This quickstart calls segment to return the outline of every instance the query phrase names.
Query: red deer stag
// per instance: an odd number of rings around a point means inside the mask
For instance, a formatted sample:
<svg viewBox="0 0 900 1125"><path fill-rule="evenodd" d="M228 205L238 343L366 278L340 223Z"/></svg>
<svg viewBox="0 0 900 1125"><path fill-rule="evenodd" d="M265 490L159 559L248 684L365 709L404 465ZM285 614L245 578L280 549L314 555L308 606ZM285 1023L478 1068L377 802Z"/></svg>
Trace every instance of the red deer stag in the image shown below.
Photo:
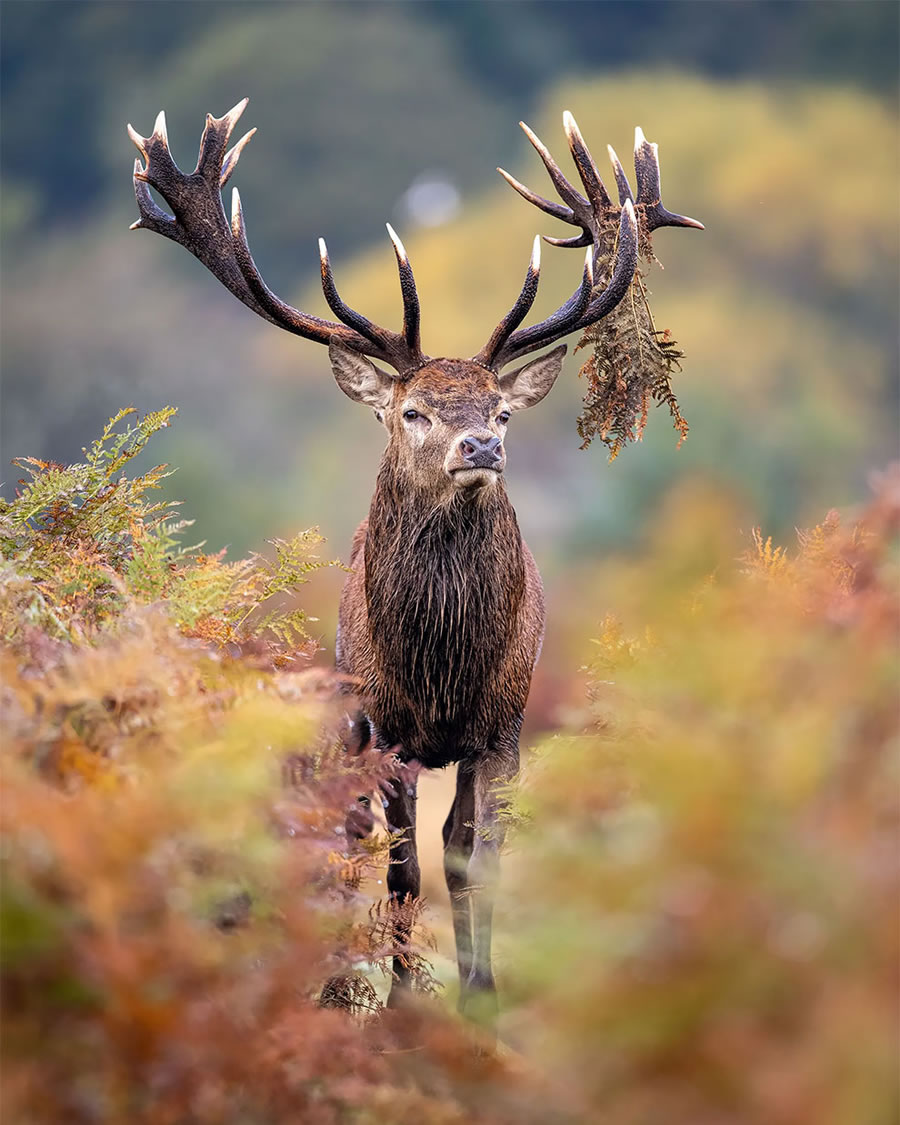
<svg viewBox="0 0 900 1125"><path fill-rule="evenodd" d="M523 124L563 203L546 200L500 170L515 190L540 210L580 229L572 238L546 240L554 245L587 248L582 278L571 297L543 322L520 328L535 299L540 272L537 237L521 293L481 350L471 359L429 358L421 348L419 301L407 252L389 225L403 300L403 326L399 334L378 326L345 304L336 289L324 241L320 243L322 286L338 323L307 314L284 302L267 287L250 254L238 191L233 191L230 223L224 211L221 195L253 130L225 153L246 99L222 118L207 117L196 169L184 175L170 155L163 112L149 138L128 130L144 161L135 160L134 186L141 217L132 227L148 229L182 244L245 305L280 328L328 346L335 380L347 397L371 407L388 434L369 514L352 541L351 570L341 600L336 655L338 668L359 683L359 743L398 751L402 777L385 805L388 824L399 833L388 872L389 893L399 903L419 895L420 879L415 837L415 773L459 763L455 798L444 828L445 869L452 907L461 987L460 1008L491 1022L497 1007L490 953L493 895L503 837L501 787L518 772L520 727L545 624L541 580L503 485L506 427L513 412L534 406L548 394L562 368L565 344L506 373L507 364L600 321L625 297L636 271L639 232L664 226L703 227L694 220L666 211L661 202L657 150L636 130L636 198L615 153L610 149L619 201L613 204L571 114L564 114L564 128L585 195L569 182L539 139ZM399 1003L410 986L410 971L401 951L395 959L390 1004ZM615 242L615 256L606 286L593 282ZM171 216L153 201L151 186L170 205ZM400 950L409 940L402 922L395 933Z"/></svg>

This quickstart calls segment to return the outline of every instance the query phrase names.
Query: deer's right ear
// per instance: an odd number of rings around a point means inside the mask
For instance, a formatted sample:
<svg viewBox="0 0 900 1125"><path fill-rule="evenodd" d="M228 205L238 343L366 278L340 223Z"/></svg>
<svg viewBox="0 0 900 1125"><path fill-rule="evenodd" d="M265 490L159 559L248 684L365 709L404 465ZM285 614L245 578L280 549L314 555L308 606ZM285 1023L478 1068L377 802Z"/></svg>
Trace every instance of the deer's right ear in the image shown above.
<svg viewBox="0 0 900 1125"><path fill-rule="evenodd" d="M528 408L537 404L549 393L560 373L567 349L567 345L561 345L550 352L530 361L514 371L500 376L499 385L510 410L515 411Z"/></svg>
<svg viewBox="0 0 900 1125"><path fill-rule="evenodd" d="M332 337L329 343L329 354L335 379L342 392L352 400L368 405L380 413L390 404L394 380L385 372L378 369L369 359L345 345L337 337Z"/></svg>

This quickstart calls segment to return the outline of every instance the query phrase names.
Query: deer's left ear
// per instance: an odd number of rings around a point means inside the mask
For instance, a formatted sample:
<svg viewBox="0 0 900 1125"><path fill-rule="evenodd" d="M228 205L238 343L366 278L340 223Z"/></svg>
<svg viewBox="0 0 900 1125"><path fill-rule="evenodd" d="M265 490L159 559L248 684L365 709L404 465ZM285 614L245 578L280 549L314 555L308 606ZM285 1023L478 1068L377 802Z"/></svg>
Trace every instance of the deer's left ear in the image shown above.
<svg viewBox="0 0 900 1125"><path fill-rule="evenodd" d="M567 350L567 345L562 345L542 356L530 361L523 366L499 378L499 385L510 410L515 411L525 409L537 404L548 394L560 373Z"/></svg>

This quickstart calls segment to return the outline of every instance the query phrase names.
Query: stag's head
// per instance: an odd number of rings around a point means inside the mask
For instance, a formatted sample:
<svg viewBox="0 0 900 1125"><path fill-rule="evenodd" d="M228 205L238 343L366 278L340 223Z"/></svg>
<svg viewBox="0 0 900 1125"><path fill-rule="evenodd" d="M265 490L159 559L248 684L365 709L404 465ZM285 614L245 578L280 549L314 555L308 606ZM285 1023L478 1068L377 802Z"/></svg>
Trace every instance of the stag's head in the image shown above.
<svg viewBox="0 0 900 1125"><path fill-rule="evenodd" d="M456 490L482 489L497 484L506 465L505 437L512 413L537 404L548 393L560 372L566 349L564 345L502 376L473 360L431 359L402 380L397 379L336 339L330 343L329 351L336 382L348 397L370 407L389 433L387 455L407 485L437 497L453 495Z"/></svg>
<svg viewBox="0 0 900 1125"><path fill-rule="evenodd" d="M267 288L250 253L239 195L233 190L230 222L226 218L220 195L254 129L227 152L231 133L247 102L246 98L220 120L208 115L196 169L188 176L177 167L169 151L164 114L159 114L153 134L146 138L127 127L145 162L135 161L134 186L141 217L132 228L147 228L184 245L241 301L265 319L293 333L328 345L336 382L348 397L372 408L389 433L388 455L409 484L433 494L477 493L498 483L506 464L505 435L511 414L541 402L558 376L566 350L564 344L510 371L509 364L598 322L616 307L631 287L637 264L639 231L646 235L661 226L702 227L702 223L667 211L661 203L657 151L637 129L635 151L636 197L614 152L609 148L618 194L618 204L613 204L572 116L564 113L565 134L584 190L584 196L567 179L542 143L526 126L522 126L542 160L563 203L547 200L500 170L514 189L539 209L579 229L578 235L565 239L545 238L551 245L587 248L581 279L572 296L544 321L521 328L538 292L540 238L536 238L522 290L483 348L472 359L431 359L421 348L419 301L409 259L400 240L388 225L397 261L404 314L399 334L380 327L342 302L336 288L325 243L320 241L321 278L326 301L339 321L324 320L288 305ZM171 216L153 201L149 188L156 189L173 210Z"/></svg>

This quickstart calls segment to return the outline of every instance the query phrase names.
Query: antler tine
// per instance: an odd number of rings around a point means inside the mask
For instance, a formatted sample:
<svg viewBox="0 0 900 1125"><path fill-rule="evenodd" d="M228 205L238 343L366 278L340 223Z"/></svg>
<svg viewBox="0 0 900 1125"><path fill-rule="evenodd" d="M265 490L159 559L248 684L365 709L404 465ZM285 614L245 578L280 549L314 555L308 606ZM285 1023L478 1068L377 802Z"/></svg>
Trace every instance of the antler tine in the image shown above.
<svg viewBox="0 0 900 1125"><path fill-rule="evenodd" d="M593 247L586 250L584 268L581 281L577 289L559 309L539 324L511 333L493 355L491 365L498 370L507 363L521 355L535 350L571 332L578 326L590 304L594 284L593 267Z"/></svg>
<svg viewBox="0 0 900 1125"><path fill-rule="evenodd" d="M613 166L618 192L620 205L624 205L627 199L633 202L633 196L623 167L615 151L611 145L607 145L607 149L609 158Z"/></svg>
<svg viewBox="0 0 900 1125"><path fill-rule="evenodd" d="M642 226L648 233L663 225L704 228L698 221L666 211L660 200L657 146L647 143L640 129L636 130L635 165L638 187L636 201L615 150L608 148L618 191L619 213L617 241L613 243L615 208L571 112L563 113L563 123L572 156L588 199L584 199L565 177L544 145L528 127L520 123L538 153L566 207L556 204L534 193L501 169L497 169L521 196L548 214L582 230L578 235L562 238L543 236L549 244L569 248L588 246L594 272L605 274L609 268L610 246L616 246L610 281L597 297L585 296L585 280L573 296L555 313L540 324L505 333L506 321L500 324L479 356L488 356L490 365L498 369L509 361L545 345L570 332L585 329L607 315L627 293L637 268L638 246L637 210L643 215Z"/></svg>
<svg viewBox="0 0 900 1125"><path fill-rule="evenodd" d="M323 283L328 301L344 323L337 323L302 312L277 297L264 282L250 252L239 193L233 192L231 221L226 219L221 194L255 129L249 131L226 153L233 129L248 103L246 97L220 119L207 115L196 168L189 176L181 171L170 154L164 112L158 115L152 136L145 138L128 125L128 134L144 159L135 161L133 177L140 218L130 229L149 229L183 245L241 301L259 315L290 332L327 345L334 336L351 349L378 358L397 370L400 375L425 361L418 344L418 303L408 262L400 265L404 299L404 335L388 332L347 307L337 294L325 252L323 260ZM162 196L173 212L169 215L152 198L151 187Z"/></svg>
<svg viewBox="0 0 900 1125"><path fill-rule="evenodd" d="M224 159L219 179L219 185L220 189L224 189L234 171L244 147L255 134L257 131L255 127L250 130L229 150Z"/></svg>
<svg viewBox="0 0 900 1125"><path fill-rule="evenodd" d="M574 331L583 330L604 317L623 299L631 284L637 264L637 224L633 205L628 200L621 210L615 266L609 284L599 295L591 299L593 288L593 247L587 251L583 279L578 291L555 313L539 324L514 332L496 356L494 366L498 370L507 363L521 356L534 351Z"/></svg>
<svg viewBox="0 0 900 1125"><path fill-rule="evenodd" d="M231 234L224 214L218 185L211 191L205 179L186 176L178 167L169 150L165 113L158 113L151 137L143 137L130 124L126 127L129 136L145 161L135 160L133 172L133 186L140 217L129 229L148 229L182 245L198 258L235 296L255 312L269 320L273 319L255 299L244 278L233 253L222 253L221 247L231 245ZM157 190L174 213L170 215L154 201L149 188Z"/></svg>
<svg viewBox="0 0 900 1125"><path fill-rule="evenodd" d="M147 150L147 139L137 132L129 122L125 127L129 137L138 149L144 161L147 162L149 158Z"/></svg>
<svg viewBox="0 0 900 1125"><path fill-rule="evenodd" d="M242 275L258 305L266 317L292 333L324 343L336 334L345 334L347 330L329 321L302 312L282 300L269 289L258 270L249 248L239 190L232 188L231 229L235 256Z"/></svg>
<svg viewBox="0 0 900 1125"><path fill-rule="evenodd" d="M567 223L575 223L575 218L572 209L549 200L532 191L510 174L498 166L497 171L521 196L544 212Z"/></svg>
<svg viewBox="0 0 900 1125"><path fill-rule="evenodd" d="M167 228L176 226L175 219L156 204L151 195L140 159L136 158L134 163L133 180L136 199L138 203L141 217L129 226L129 230L135 230L145 228L172 238L176 237L174 233L170 233Z"/></svg>
<svg viewBox="0 0 900 1125"><path fill-rule="evenodd" d="M540 270L540 236L535 236L532 252L524 283L519 296L513 306L494 331L486 345L474 358L478 362L488 367L492 367L496 356L511 334L521 323L532 307L538 290Z"/></svg>
<svg viewBox="0 0 900 1125"><path fill-rule="evenodd" d="M166 181L178 176L180 172L170 152L164 111L160 111L157 116L152 134L148 137L142 137L129 123L127 127L129 136L141 153L145 163L145 168L136 169L134 175L137 180L146 183L150 183L151 165L154 176Z"/></svg>
<svg viewBox="0 0 900 1125"><path fill-rule="evenodd" d="M549 151L532 130L523 122L519 122L520 126L540 157L560 197L572 211L581 226L584 222L590 211L588 203L567 179L552 157Z"/></svg>
<svg viewBox="0 0 900 1125"><path fill-rule="evenodd" d="M601 214L612 206L610 197L572 114L568 110L563 113L564 129L566 133L570 150L586 192L587 198L594 216Z"/></svg>
<svg viewBox="0 0 900 1125"><path fill-rule="evenodd" d="M216 118L207 113L205 127L201 138L197 162L194 172L210 182L214 179L222 187L221 178L223 170L223 161L227 146L234 128L250 100L246 96L221 118Z"/></svg>
<svg viewBox="0 0 900 1125"><path fill-rule="evenodd" d="M543 236L543 240L550 245L565 248L578 248L586 246L591 246L595 243L593 235L590 231L586 230L579 235L567 238L558 238L546 235Z"/></svg>
<svg viewBox="0 0 900 1125"><path fill-rule="evenodd" d="M385 333L366 317L354 310L342 300L335 285L325 240L321 237L318 241L320 258L322 288L327 302L332 311L345 324L358 332L380 351L385 350Z"/></svg>
<svg viewBox="0 0 900 1125"><path fill-rule="evenodd" d="M403 324L403 335L411 354L421 355L420 334L420 305L412 269L404 245L390 224L386 223L386 228L393 246L397 262L404 311Z"/></svg>
<svg viewBox="0 0 900 1125"><path fill-rule="evenodd" d="M597 322L613 310L626 295L631 286L637 267L639 245L637 219L633 203L627 199L621 210L618 231L615 263L609 283L599 295L593 298L576 328L583 329Z"/></svg>
<svg viewBox="0 0 900 1125"><path fill-rule="evenodd" d="M691 218L670 212L662 205L661 198L660 173L658 158L658 145L647 141L640 127L636 127L634 163L638 189L637 196L637 204L644 206L647 225L649 232L664 226L688 227L699 229L705 229L702 223Z"/></svg>

